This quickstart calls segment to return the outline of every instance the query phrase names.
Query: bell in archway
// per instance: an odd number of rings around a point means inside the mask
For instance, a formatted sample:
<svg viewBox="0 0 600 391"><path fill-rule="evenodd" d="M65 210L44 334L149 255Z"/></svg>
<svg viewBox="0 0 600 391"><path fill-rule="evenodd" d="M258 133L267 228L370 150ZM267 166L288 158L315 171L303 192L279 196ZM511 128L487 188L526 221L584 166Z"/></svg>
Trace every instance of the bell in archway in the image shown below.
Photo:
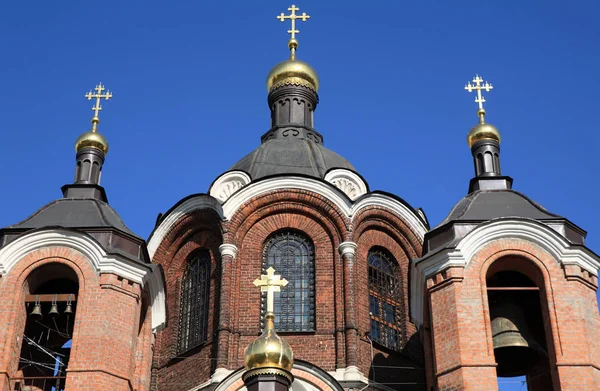
<svg viewBox="0 0 600 391"><path fill-rule="evenodd" d="M521 304L513 295L501 294L494 296L494 300L490 300L490 313L494 352L497 364L497 374L501 377L521 376L527 374L538 362L546 354L531 332Z"/></svg>
<svg viewBox="0 0 600 391"><path fill-rule="evenodd" d="M65 314L72 314L73 312L72 308L72 304L70 303L71 302L67 303L64 313Z"/></svg>
<svg viewBox="0 0 600 391"><path fill-rule="evenodd" d="M41 319L43 317L41 309L41 306L39 302L36 302L33 309L29 315L31 317L37 320Z"/></svg>
<svg viewBox="0 0 600 391"><path fill-rule="evenodd" d="M59 316L58 308L56 303L52 303L50 310L48 314L53 318L55 318Z"/></svg>

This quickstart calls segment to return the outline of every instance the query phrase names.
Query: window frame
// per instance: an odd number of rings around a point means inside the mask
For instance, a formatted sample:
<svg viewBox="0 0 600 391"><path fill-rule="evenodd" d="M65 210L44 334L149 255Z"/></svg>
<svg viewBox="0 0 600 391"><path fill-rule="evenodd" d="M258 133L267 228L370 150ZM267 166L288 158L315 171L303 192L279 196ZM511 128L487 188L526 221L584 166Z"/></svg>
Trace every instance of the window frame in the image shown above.
<svg viewBox="0 0 600 391"><path fill-rule="evenodd" d="M205 344L208 340L208 333L210 306L210 289L212 260L210 250L203 248L193 251L187 258L183 275L180 281L179 298L179 324L177 336L177 343L176 350L177 354L182 354ZM195 266L197 269L192 280L188 280ZM187 312L185 307L188 307Z"/></svg>
<svg viewBox="0 0 600 391"><path fill-rule="evenodd" d="M369 302L370 336L371 340L381 346L394 351L401 351L406 342L405 323L404 287L397 261L390 251L382 247L373 247L367 252L367 271ZM380 266L373 265L372 256L378 256L379 260L386 263L385 269Z"/></svg>
<svg viewBox="0 0 600 391"><path fill-rule="evenodd" d="M274 302L275 318L275 330L280 333L312 333L316 331L316 281L315 250L314 243L308 235L298 230L290 229L284 229L271 234L263 243L261 264L263 275L269 267L273 267L276 273L290 282L286 287L282 287L280 292L275 294ZM282 268L281 261L273 261L271 251L274 246L284 244L288 241L296 243L298 249L303 247L306 251L300 255L302 257L301 266L295 263L288 268ZM260 326L264 329L264 317L266 310L266 295L264 291L261 295L261 315ZM286 305L292 308L287 313L282 310L282 296L288 299ZM300 318L300 324L294 321L284 321L286 316L290 318ZM298 304L295 300L297 294L300 294L300 299ZM295 312L300 304L300 314ZM302 287L296 289L298 281ZM299 275L303 277L297 279Z"/></svg>

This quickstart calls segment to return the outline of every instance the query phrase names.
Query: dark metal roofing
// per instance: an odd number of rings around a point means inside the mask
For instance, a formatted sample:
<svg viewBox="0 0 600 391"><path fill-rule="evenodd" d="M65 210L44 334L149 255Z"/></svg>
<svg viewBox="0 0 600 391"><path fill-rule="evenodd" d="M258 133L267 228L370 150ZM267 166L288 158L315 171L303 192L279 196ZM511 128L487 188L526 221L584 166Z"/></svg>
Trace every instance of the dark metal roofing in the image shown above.
<svg viewBox="0 0 600 391"><path fill-rule="evenodd" d="M259 147L236 163L231 169L247 172L253 180L268 176L280 174L301 174L319 178L323 178L328 170L335 168L349 169L355 171L354 167L345 159L336 153L326 148L322 145L306 139L296 139L292 140L282 139L273 139L263 143Z"/></svg>
<svg viewBox="0 0 600 391"><path fill-rule="evenodd" d="M67 228L86 228L109 227L117 229L137 237L134 233L127 228L115 210L108 203L95 199L84 199L62 198L49 203L38 210L32 215L20 223L7 227L10 229L32 229L49 226L59 226Z"/></svg>
<svg viewBox="0 0 600 391"><path fill-rule="evenodd" d="M473 192L462 199L454 206L450 213L439 226L444 225L452 221L487 221L495 218L508 217L519 217L528 218L536 220L557 219L562 219L561 216L548 212L547 210L524 195L512 190L483 190Z"/></svg>

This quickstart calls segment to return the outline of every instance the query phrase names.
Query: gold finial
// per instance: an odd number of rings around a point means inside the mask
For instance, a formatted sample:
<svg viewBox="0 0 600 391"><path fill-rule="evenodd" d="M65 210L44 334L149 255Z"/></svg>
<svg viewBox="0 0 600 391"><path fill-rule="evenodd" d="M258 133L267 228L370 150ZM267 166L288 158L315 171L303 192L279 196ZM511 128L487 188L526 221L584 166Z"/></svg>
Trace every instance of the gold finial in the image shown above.
<svg viewBox="0 0 600 391"><path fill-rule="evenodd" d="M296 28L296 19L300 19L304 22L311 17L304 12L300 15L296 15L296 11L300 9L293 5L287 9L292 13L289 15L285 15L283 12L276 18L283 22L287 19L291 19L291 29L287 32L292 35L288 43L288 47L290 48L290 59L295 61L295 53L298 43L294 35L300 32Z"/></svg>
<svg viewBox="0 0 600 391"><path fill-rule="evenodd" d="M477 141L485 139L494 140L500 143L500 134L497 128L490 124L486 124L484 119L486 112L483 105L486 101L482 94L482 90L489 92L493 89L492 85L486 81L486 82L477 74L472 81L475 84L468 83L464 88L469 92L477 91L477 95L474 101L479 104L477 113L479 117L479 124L473 127L468 133L467 140L470 147L472 147Z"/></svg>
<svg viewBox="0 0 600 391"><path fill-rule="evenodd" d="M289 282L284 278L282 279L280 275L275 275L274 273L275 271L273 267L268 267L266 275L262 275L253 282L254 285L261 288L261 292L267 292L267 315L274 312L274 292L280 292L281 286L285 287Z"/></svg>
<svg viewBox="0 0 600 391"><path fill-rule="evenodd" d="M481 91L484 90L487 92L491 91L494 87L486 81L482 86L483 80L477 73L473 80L474 85L470 82L464 87L468 92L477 91L477 96L474 101L479 104L478 114L481 124L485 124L484 117L486 112L483 107L483 103L487 101L485 99L482 95Z"/></svg>
<svg viewBox="0 0 600 391"><path fill-rule="evenodd" d="M105 94L101 93L106 89L100 82L95 88L96 93L94 95L91 90L84 96L89 100L96 98L96 104L91 108L94 112L94 116L91 121L92 123L92 132L97 132L97 126L100 121L99 117L99 113L102 109L100 102L102 98L108 100L112 98L112 94L108 89Z"/></svg>
<svg viewBox="0 0 600 391"><path fill-rule="evenodd" d="M278 336L275 330L274 323L275 316L274 311L274 292L280 292L281 288L287 285L288 281L279 275L275 275L275 271L272 267L268 267L266 275L261 276L253 282L255 286L260 287L261 292L267 292L267 305L265 317L265 325L262 335L248 345L245 352L245 366L248 371L244 376L250 376L253 374L274 374L286 377L291 383L293 379L290 372L293 365L293 352L290 346L285 340Z"/></svg>

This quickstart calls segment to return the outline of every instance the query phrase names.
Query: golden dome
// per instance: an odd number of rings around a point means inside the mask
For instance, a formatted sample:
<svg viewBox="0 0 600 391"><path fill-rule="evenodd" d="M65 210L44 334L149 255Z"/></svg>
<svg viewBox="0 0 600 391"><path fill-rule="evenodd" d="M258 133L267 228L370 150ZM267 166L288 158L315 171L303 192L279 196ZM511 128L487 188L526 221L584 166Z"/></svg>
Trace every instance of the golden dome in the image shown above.
<svg viewBox="0 0 600 391"><path fill-rule="evenodd" d="M289 59L274 66L269 73L267 77L267 90L270 91L284 85L298 85L306 87L318 93L319 85L319 79L315 70L308 63L293 59Z"/></svg>
<svg viewBox="0 0 600 391"><path fill-rule="evenodd" d="M490 124L486 123L479 123L470 130L467 136L467 141L470 148L475 143L480 140L486 139L493 140L497 141L499 144L501 139L499 130L494 126Z"/></svg>
<svg viewBox="0 0 600 391"><path fill-rule="evenodd" d="M273 368L282 369L290 372L293 365L293 352L289 344L283 339L277 335L274 329L274 317L273 313L267 313L266 317L266 326L264 332L258 338L248 345L245 352L245 366L247 370L262 368Z"/></svg>
<svg viewBox="0 0 600 391"><path fill-rule="evenodd" d="M77 152L81 149L90 147L91 148L96 148L100 150L105 154L108 152L108 147L109 147L107 139L101 134L97 132L89 131L80 135L76 141L75 148Z"/></svg>

